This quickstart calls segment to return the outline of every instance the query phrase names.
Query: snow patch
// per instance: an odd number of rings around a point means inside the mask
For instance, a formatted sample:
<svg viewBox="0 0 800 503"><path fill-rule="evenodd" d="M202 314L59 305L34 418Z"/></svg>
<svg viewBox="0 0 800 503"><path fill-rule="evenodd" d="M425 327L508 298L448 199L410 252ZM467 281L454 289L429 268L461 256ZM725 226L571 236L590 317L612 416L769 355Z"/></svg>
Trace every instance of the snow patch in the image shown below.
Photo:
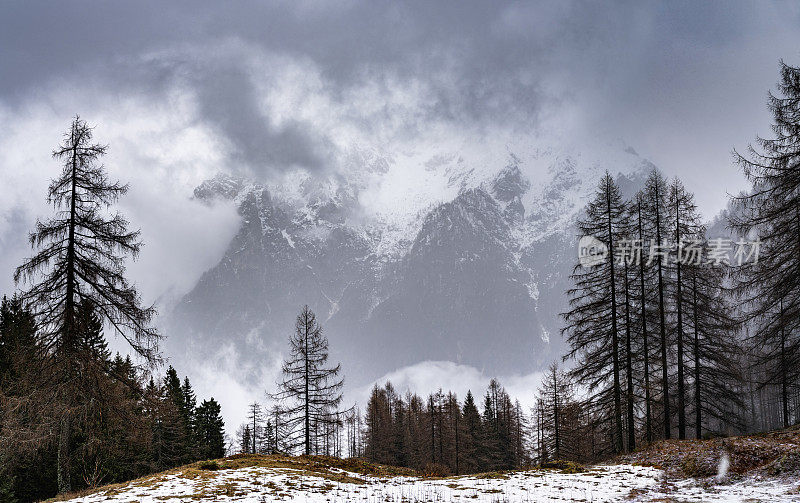
<svg viewBox="0 0 800 503"><path fill-rule="evenodd" d="M674 482L666 480L662 471L654 468L630 465L595 466L583 473L568 474L550 470L534 470L514 472L502 477L461 476L435 480L412 477L372 477L330 468L331 474L357 480L362 483L345 482L308 474L294 468L252 467L208 472L208 477L186 478L179 473L158 476L68 501L75 503L128 502L154 503L170 499L181 501L237 501L247 503L270 501L302 501L310 503L367 502L383 501L392 502L550 502L554 503L579 501L606 503L624 501L647 502L679 500L714 502L760 501L783 502L796 501L796 489L792 481L747 479L734 484L709 486L690 479Z"/></svg>
<svg viewBox="0 0 800 503"><path fill-rule="evenodd" d="M287 242L291 248L295 249L295 242L287 232L286 229L281 229L281 233L283 237Z"/></svg>

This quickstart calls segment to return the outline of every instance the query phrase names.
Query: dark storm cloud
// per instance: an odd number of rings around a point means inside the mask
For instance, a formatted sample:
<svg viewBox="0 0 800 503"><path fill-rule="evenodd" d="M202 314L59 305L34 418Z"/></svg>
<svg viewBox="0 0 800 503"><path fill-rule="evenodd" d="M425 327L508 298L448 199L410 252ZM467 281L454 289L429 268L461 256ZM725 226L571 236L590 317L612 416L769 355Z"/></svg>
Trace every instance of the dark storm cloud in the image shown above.
<svg viewBox="0 0 800 503"><path fill-rule="evenodd" d="M199 94L202 114L219 127L236 146L235 152L250 166L300 166L312 169L317 169L323 166L326 143L325 138L316 136L297 121L293 121L276 129L269 127L267 119L259 109L256 91L246 70L231 63L215 69L216 75L202 74L193 81Z"/></svg>
<svg viewBox="0 0 800 503"><path fill-rule="evenodd" d="M136 83L140 92L157 90L170 68L147 68L146 72L128 62L140 54L185 44L209 46L232 37L272 52L309 59L321 69L334 97L363 82L422 80L429 95L414 117L404 118L414 130L420 121L437 120L454 121L511 120L531 123L544 97L539 88L540 78L549 65L560 61L559 53L591 44L581 20L557 34L549 24L571 18L582 10L557 4L552 8L531 9L485 2L362 2L338 4L242 2L230 5L216 2L114 3L77 2L66 4L28 2L5 6L0 37L0 74L0 96L11 102L50 79L84 73L89 81L106 79L118 86ZM275 155L275 161L296 161L285 152L305 148L308 158L296 160L313 166L324 152L324 139L311 139L298 123L279 131L265 131L255 105L249 76L234 60L221 62L197 62L192 81L198 88L206 112L252 161ZM262 143L254 139L259 135L268 140Z"/></svg>
<svg viewBox="0 0 800 503"><path fill-rule="evenodd" d="M529 2L427 1L383 2L353 0L327 3L310 1L240 2L183 1L167 2L5 2L0 23L0 101L13 108L48 83L60 79L82 79L113 91L157 96L178 82L193 89L203 118L232 144L234 160L260 173L291 166L322 169L335 151L328 131L300 118L271 123L271 113L254 87L260 78L245 61L249 55L272 54L311 65L318 71L328 98L345 103L359 100L358 89L367 82L389 95L399 87L417 93L417 100L408 108L387 105L364 115L361 111L339 111L367 136L393 123L392 134L410 139L424 134L431 123L449 123L481 130L500 126L521 131L536 131L542 112L555 110L565 101L579 108L582 129L622 137L669 170L667 153L681 147L690 157L692 174L700 164L716 162L743 138L752 138L758 130L754 118L763 119L763 95L776 79L777 59L796 62L800 56L800 9L792 3L696 2Z"/></svg>
<svg viewBox="0 0 800 503"><path fill-rule="evenodd" d="M191 88L196 94L201 116L233 144L232 165L244 164L258 175L265 175L261 171L299 166L311 170L322 169L331 148L325 135L298 121L290 120L278 127L270 125L269 112L260 101L254 82L255 77L235 53L199 59L178 56L140 63L145 75L153 74L147 69L155 65L163 68L165 64L173 70L167 81L173 83L178 82Z"/></svg>

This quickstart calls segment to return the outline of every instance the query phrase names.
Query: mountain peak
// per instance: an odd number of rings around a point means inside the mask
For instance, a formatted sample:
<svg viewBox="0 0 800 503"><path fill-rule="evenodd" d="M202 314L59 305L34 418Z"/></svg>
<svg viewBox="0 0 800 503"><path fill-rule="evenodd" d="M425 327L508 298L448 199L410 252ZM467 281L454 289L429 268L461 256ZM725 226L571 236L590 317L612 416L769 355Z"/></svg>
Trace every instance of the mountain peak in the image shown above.
<svg viewBox="0 0 800 503"><path fill-rule="evenodd" d="M246 185L245 179L220 172L216 174L213 178L203 181L199 186L194 189L194 197L205 202L211 202L219 198L227 200L232 200L236 198Z"/></svg>
<svg viewBox="0 0 800 503"><path fill-rule="evenodd" d="M530 188L531 185L528 179L524 177L519 166L519 160L512 156L512 161L503 168L495 177L491 184L491 193L497 200L508 203L515 199L519 200Z"/></svg>

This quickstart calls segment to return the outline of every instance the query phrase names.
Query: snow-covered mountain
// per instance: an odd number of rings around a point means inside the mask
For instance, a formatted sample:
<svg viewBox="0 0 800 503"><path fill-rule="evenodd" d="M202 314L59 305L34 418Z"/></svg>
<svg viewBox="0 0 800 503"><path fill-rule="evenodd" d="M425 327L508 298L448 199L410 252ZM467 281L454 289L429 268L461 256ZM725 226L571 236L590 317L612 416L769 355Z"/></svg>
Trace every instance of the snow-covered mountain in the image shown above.
<svg viewBox="0 0 800 503"><path fill-rule="evenodd" d="M172 312L173 329L189 333L196 351L211 356L221 340L232 342L239 359L264 359L264 353L284 346L299 307L307 303L321 319L335 354L351 373L374 377L396 368L426 360L447 360L471 365L487 372L531 372L562 353L559 313L565 309L564 293L576 258L574 222L605 169L619 174L624 189L639 187L650 164L631 149L617 146L593 157L538 148L519 156L509 152L499 159L476 161L457 155L403 158L355 150L343 169L324 174L287 173L277 183L261 184L221 174L197 187L195 197L209 203L222 199L235 202L241 217L241 226L220 263L206 273Z"/></svg>

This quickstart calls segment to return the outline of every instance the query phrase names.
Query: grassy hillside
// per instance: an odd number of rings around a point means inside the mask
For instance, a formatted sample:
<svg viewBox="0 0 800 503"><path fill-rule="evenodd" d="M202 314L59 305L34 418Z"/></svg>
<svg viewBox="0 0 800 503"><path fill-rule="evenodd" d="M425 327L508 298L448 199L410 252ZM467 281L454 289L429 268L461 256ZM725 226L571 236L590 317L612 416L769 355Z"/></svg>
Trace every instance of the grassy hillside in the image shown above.
<svg viewBox="0 0 800 503"><path fill-rule="evenodd" d="M637 464L662 468L675 477L709 477L718 475L720 462L723 458L727 459L728 473L734 476L754 475L763 476L778 476L800 473L800 426L767 433L745 436L738 436L705 440L670 440L660 441L631 454L620 457L616 462Z"/></svg>
<svg viewBox="0 0 800 503"><path fill-rule="evenodd" d="M425 503L442 502L553 502L590 501L594 503L629 501L789 502L798 500L797 478L774 476L756 477L746 474L754 470L770 473L795 452L796 443L780 435L773 435L694 442L662 442L610 464L583 468L554 464L555 468L547 468L452 477L424 478L410 470L373 464L358 460L341 460L336 458L241 455L195 463L125 483L106 486L60 499L71 503L132 502L150 503L202 501L260 503L272 501L301 501L309 503L382 502ZM704 477L708 473L717 474L714 458L724 453L735 459L736 477ZM700 467L693 472L701 478L666 477L665 472L677 475L688 472L688 465ZM745 460L759 458L751 464Z"/></svg>

